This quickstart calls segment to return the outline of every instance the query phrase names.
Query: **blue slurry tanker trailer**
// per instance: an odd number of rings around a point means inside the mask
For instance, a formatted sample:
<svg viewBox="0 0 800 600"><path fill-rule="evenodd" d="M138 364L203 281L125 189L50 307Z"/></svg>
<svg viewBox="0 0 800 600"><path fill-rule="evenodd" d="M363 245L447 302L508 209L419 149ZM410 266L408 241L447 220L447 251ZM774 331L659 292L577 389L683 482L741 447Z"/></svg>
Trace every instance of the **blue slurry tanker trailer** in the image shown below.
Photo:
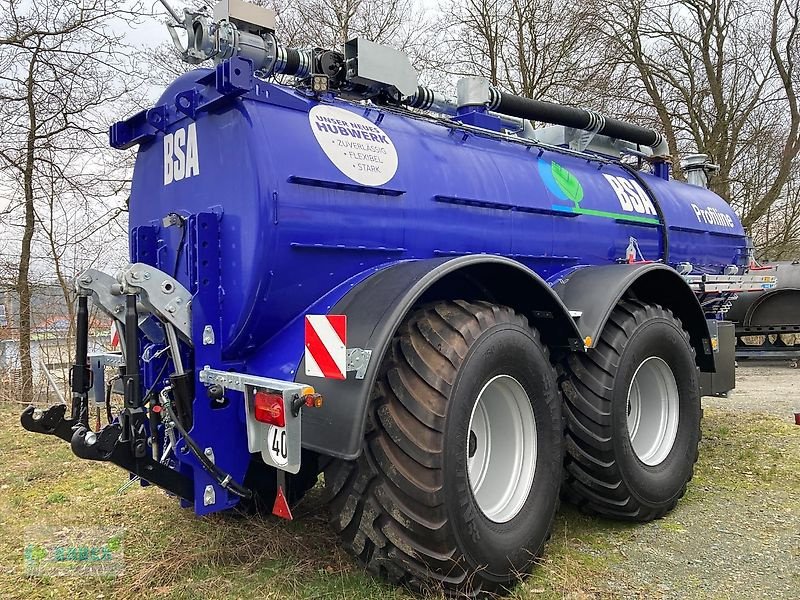
<svg viewBox="0 0 800 600"><path fill-rule="evenodd" d="M548 538L560 495L597 514L635 521L651 521L673 508L686 489L697 457L702 395L723 395L733 387L733 327L723 318L734 294L773 287L775 277L749 273L753 247L727 203L701 185L708 165L700 155L684 163L695 185L670 180L670 162L659 133L583 110L510 95L479 78L462 78L453 99L419 85L416 73L403 53L357 37L338 49L297 50L279 44L272 12L239 1L226 0L211 13L186 11L170 29L188 34L182 57L192 64L214 59L214 68L198 68L176 79L153 107L111 127L111 146L138 149L130 201L130 264L113 276L92 269L78 276L77 341L72 405L23 412L24 428L66 439L78 457L115 463L143 481L160 486L198 514L263 506L284 518L323 472L332 526L346 548L374 573L414 588L442 587L455 595L503 590L529 569ZM87 355L88 300L113 319L122 341L120 354ZM117 368L124 392L123 408L99 429L90 417L90 398L103 399L103 366Z"/></svg>

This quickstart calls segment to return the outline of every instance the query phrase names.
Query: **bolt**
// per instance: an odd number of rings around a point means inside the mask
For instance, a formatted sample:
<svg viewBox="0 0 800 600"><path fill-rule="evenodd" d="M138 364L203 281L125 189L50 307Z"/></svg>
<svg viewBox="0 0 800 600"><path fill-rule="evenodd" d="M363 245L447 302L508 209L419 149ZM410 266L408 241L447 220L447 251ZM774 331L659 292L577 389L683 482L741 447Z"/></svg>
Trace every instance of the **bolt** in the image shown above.
<svg viewBox="0 0 800 600"><path fill-rule="evenodd" d="M144 278L145 280L149 280L151 276L150 272L145 272L144 274Z"/></svg>
<svg viewBox="0 0 800 600"><path fill-rule="evenodd" d="M169 305L167 308L167 312L171 314L174 314L176 311L176 307L173 305Z"/></svg>
<svg viewBox="0 0 800 600"><path fill-rule="evenodd" d="M178 297L175 300L175 304L177 305L181 305L183 301L182 298Z"/></svg>
<svg viewBox="0 0 800 600"><path fill-rule="evenodd" d="M92 277L90 276L83 276L85 277L81 278L81 284L85 286L86 286L92 283Z"/></svg>
<svg viewBox="0 0 800 600"><path fill-rule="evenodd" d="M130 274L130 278L133 280L138 280L140 277L140 273L137 271L135 271Z"/></svg>
<svg viewBox="0 0 800 600"><path fill-rule="evenodd" d="M118 305L114 307L114 313L118 314L122 313L124 309L122 305Z"/></svg>

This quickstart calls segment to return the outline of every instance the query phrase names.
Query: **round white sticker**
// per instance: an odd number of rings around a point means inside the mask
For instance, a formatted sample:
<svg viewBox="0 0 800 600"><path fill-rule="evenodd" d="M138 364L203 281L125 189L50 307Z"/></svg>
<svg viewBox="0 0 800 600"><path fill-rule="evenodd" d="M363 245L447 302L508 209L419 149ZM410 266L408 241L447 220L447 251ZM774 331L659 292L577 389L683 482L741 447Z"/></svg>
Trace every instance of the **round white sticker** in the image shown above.
<svg viewBox="0 0 800 600"><path fill-rule="evenodd" d="M284 466L288 463L288 450L285 427L283 428L272 425L268 428L267 438L269 453L275 465Z"/></svg>
<svg viewBox="0 0 800 600"><path fill-rule="evenodd" d="M320 104L313 107L309 113L310 124L317 142L331 161L343 174L362 185L379 186L388 182L395 175L398 164L397 152L391 139L381 128L362 116L341 108Z"/></svg>

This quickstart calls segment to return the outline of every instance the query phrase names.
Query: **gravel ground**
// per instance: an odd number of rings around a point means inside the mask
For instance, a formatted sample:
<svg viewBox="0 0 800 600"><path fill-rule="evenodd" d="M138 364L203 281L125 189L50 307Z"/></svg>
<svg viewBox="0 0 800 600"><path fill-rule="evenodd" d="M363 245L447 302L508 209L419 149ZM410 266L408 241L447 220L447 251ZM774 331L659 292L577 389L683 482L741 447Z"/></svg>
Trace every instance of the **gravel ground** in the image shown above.
<svg viewBox="0 0 800 600"><path fill-rule="evenodd" d="M749 411L774 415L783 418L793 418L793 413L800 410L800 368L790 368L790 361L774 362L748 360L739 362L736 372L736 388L729 398L703 398L704 407Z"/></svg>
<svg viewBox="0 0 800 600"><path fill-rule="evenodd" d="M800 441L799 428L792 425L794 408L800 406L800 369L789 368L788 363L748 362L737 367L737 391L728 399L704 399L705 434L696 475L687 495L673 512L665 518L633 529L633 537L619 550L623 558L616 566L609 587L612 596L628 597L697 598L800 598Z"/></svg>

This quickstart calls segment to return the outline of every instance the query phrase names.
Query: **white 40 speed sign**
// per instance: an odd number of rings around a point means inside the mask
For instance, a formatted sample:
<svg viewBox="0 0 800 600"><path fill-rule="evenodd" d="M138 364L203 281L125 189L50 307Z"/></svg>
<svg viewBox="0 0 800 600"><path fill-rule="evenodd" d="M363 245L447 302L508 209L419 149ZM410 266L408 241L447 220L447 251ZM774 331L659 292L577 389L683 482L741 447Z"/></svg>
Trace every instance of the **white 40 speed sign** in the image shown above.
<svg viewBox="0 0 800 600"><path fill-rule="evenodd" d="M286 467L288 463L288 453L287 434L286 427L279 427L274 425L270 425L267 431L267 437L268 451L271 459L275 466Z"/></svg>

